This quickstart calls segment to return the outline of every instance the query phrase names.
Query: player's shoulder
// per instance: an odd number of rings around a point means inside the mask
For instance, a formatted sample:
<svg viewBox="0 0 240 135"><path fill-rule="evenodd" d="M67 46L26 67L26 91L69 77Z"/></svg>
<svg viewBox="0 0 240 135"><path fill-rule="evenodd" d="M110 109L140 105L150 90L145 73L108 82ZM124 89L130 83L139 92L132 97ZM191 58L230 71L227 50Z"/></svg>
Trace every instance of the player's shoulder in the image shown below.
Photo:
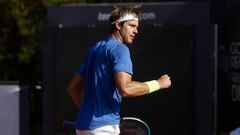
<svg viewBox="0 0 240 135"><path fill-rule="evenodd" d="M124 50L129 48L124 44L120 42L114 38L110 38L107 43L109 47L111 47L113 50L118 49L124 49Z"/></svg>

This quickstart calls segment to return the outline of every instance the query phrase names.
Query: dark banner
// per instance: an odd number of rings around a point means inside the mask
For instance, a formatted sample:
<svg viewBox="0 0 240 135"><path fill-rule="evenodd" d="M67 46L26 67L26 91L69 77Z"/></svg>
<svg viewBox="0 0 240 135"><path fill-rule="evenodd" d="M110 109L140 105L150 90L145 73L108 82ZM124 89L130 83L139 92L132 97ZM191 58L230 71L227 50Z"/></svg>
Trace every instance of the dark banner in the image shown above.
<svg viewBox="0 0 240 135"><path fill-rule="evenodd" d="M197 3L175 2L170 3L156 3L152 4L142 3L142 13L141 22L142 24L159 25L168 23L175 24L193 24L191 25L197 24L208 23L209 19L209 7L207 3ZM89 5L72 5L50 6L48 9L48 21L47 25L53 26L66 27L77 27L81 26L86 27L94 27L99 25L106 26L109 24L107 22L111 12L114 8L114 5L118 5L120 6L125 4L93 4ZM194 12L194 15L188 12ZM199 20L200 17L203 20Z"/></svg>
<svg viewBox="0 0 240 135"><path fill-rule="evenodd" d="M240 25L239 27L240 21L239 10L240 2L236 0L229 0L225 6L226 8L226 16L224 25L222 25L221 34L222 39L220 39L221 43L219 54L220 61L219 66L219 92L218 107L219 113L218 115L219 131L224 132L229 132L235 129L240 126L240 35Z"/></svg>

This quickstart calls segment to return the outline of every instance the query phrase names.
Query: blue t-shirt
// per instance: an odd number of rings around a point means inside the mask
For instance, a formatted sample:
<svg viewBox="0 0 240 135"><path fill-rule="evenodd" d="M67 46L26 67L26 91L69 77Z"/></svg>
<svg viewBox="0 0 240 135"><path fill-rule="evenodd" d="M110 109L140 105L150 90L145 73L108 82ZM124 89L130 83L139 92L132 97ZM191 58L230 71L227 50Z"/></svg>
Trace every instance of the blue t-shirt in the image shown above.
<svg viewBox="0 0 240 135"><path fill-rule="evenodd" d="M84 99L79 110L77 120L76 128L82 130L89 130L97 128L104 125L113 124L120 124L120 106L122 97L116 87L114 77L114 72L126 72L132 75L133 74L132 69L132 61L131 63L129 48L112 37L109 37L97 43L92 47L90 48L83 64L78 71L78 74L84 78Z"/></svg>

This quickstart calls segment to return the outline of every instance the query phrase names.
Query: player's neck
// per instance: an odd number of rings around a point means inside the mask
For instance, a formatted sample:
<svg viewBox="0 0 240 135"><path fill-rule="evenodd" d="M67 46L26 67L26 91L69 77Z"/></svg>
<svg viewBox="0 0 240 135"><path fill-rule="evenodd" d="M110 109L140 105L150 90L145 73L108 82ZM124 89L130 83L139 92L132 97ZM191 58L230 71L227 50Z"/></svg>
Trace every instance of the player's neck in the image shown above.
<svg viewBox="0 0 240 135"><path fill-rule="evenodd" d="M118 33L120 32L115 32L112 34L112 38L113 37L120 42L123 43L122 36Z"/></svg>

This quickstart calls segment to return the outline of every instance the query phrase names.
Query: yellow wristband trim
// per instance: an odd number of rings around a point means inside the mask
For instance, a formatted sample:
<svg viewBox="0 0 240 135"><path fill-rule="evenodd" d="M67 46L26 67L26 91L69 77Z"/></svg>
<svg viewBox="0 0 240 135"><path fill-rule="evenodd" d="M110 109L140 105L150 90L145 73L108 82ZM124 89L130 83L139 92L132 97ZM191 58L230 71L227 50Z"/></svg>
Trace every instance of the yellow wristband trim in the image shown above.
<svg viewBox="0 0 240 135"><path fill-rule="evenodd" d="M160 85L159 84L156 80L152 80L152 81L143 82L146 83L148 85L149 91L148 93L151 93L156 91L160 89Z"/></svg>

